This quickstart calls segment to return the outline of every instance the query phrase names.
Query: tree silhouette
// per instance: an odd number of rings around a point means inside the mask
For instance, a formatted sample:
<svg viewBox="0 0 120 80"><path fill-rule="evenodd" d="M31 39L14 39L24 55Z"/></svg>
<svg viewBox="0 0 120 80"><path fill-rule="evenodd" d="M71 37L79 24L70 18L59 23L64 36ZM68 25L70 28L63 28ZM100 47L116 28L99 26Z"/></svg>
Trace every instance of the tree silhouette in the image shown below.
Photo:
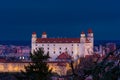
<svg viewBox="0 0 120 80"><path fill-rule="evenodd" d="M21 71L21 75L20 73L21 76L18 76L18 79L21 80L50 80L51 78L52 73L50 72L53 70L49 69L49 65L48 67L47 62L50 57L49 58L49 53L45 54L42 48L40 48L38 49L32 53L30 53L31 63L30 62L28 66L25 66L25 71Z"/></svg>
<svg viewBox="0 0 120 80"><path fill-rule="evenodd" d="M107 54L105 58L99 63L97 63L95 67L94 66L92 70L91 68L92 72L93 73L89 74L93 76L93 80L118 80L119 77L120 79L120 53L118 52L120 48L117 48L117 49ZM109 58L112 57L113 57L117 59L118 60L111 60L110 62Z"/></svg>
<svg viewBox="0 0 120 80"><path fill-rule="evenodd" d="M84 79L87 77L91 77L93 78L88 80L117 80L120 78L120 51L119 53L120 49L119 51L120 48L117 48L117 49L107 54L101 61L102 62L98 62L100 57L97 57L99 58L95 60L97 61L91 60L94 59L94 56L90 56L88 59L88 57L86 58L82 58L80 64L76 66L80 67L77 69L75 68L74 70L73 66L73 62L71 62L71 65L73 80L86 80L88 79ZM109 61L110 57L113 57L117 60L110 60ZM82 72L78 73L80 72L78 71L84 71Z"/></svg>

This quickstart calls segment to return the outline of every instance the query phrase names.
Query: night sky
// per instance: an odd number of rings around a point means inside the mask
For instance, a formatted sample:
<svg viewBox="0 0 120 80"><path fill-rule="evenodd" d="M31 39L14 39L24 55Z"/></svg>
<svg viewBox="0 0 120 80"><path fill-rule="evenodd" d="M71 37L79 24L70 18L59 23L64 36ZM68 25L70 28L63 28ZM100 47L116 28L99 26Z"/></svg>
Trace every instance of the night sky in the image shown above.
<svg viewBox="0 0 120 80"><path fill-rule="evenodd" d="M33 31L37 32L38 36L39 38L44 30L48 35L50 37L79 37L81 31L87 32L88 29L92 27L95 37L96 40L120 40L120 0L0 0L0 40L31 40L31 35Z"/></svg>

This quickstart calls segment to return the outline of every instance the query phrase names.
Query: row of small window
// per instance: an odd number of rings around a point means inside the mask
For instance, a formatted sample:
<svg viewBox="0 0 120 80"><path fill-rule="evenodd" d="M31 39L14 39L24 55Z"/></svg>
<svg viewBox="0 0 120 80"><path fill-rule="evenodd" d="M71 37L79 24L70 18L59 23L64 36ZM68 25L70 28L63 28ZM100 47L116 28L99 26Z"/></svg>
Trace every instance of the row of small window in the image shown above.
<svg viewBox="0 0 120 80"><path fill-rule="evenodd" d="M62 48L59 48L59 50L62 50ZM63 49L66 50L68 50L68 48ZM47 48L48 51L50 48ZM43 48L42 48L43 50L45 49ZM56 48L53 49L56 50ZM79 49L78 47L77 49ZM73 49L73 48L72 47L72 49Z"/></svg>
<svg viewBox="0 0 120 80"><path fill-rule="evenodd" d="M47 48L48 50L50 49L48 48ZM60 50L62 49L60 48L59 48ZM68 49L66 48L65 48L66 50Z"/></svg>
<svg viewBox="0 0 120 80"><path fill-rule="evenodd" d="M44 46L44 44L41 45ZM49 45L50 44L46 45L49 46ZM55 44L52 45L55 46ZM70 45L73 46L73 45L74 44ZM76 45L79 46L79 44ZM37 44L36 45L37 47Z"/></svg>
<svg viewBox="0 0 120 80"><path fill-rule="evenodd" d="M54 51L53 53L55 54L57 52ZM60 51L59 53L61 54L63 52ZM71 53L73 54L73 50ZM49 50L48 53L50 53Z"/></svg>
<svg viewBox="0 0 120 80"><path fill-rule="evenodd" d="M46 48L49 50L51 48ZM58 48L61 50L63 48ZM69 48L64 48L67 50ZM43 47L43 49L44 49L44 48Z"/></svg>

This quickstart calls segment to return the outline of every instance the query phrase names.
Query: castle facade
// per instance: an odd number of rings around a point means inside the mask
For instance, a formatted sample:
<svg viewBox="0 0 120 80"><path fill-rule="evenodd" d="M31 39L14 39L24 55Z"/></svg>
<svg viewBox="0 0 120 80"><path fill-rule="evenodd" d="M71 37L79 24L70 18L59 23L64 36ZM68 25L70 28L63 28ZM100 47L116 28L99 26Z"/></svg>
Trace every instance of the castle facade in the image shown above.
<svg viewBox="0 0 120 80"><path fill-rule="evenodd" d="M36 33L34 32L32 33L31 46L31 52L33 53L34 50L38 50L37 49L42 47L43 48L45 53L49 52L49 54L51 58L50 60L54 61L59 55L65 52L67 52L73 59L77 59L79 57L85 57L87 55L92 55L93 53L94 40L94 36L92 31L93 30L89 29L86 35L84 32L81 33L79 38L50 38L48 37L46 32L43 32L41 37L39 38L38 38Z"/></svg>

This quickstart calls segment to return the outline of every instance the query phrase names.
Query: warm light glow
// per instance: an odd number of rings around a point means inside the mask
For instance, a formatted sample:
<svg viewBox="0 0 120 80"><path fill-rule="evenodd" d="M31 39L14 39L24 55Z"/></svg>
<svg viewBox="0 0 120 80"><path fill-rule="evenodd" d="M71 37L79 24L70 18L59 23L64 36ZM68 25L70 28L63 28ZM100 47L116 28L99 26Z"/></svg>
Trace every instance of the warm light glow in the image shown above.
<svg viewBox="0 0 120 80"><path fill-rule="evenodd" d="M27 63L0 63L0 72L20 72L21 70L25 71L24 66L27 66L29 64ZM60 75L66 75L67 71L71 69L70 65L68 64L70 63L66 63L65 62L66 66L58 66L58 63L48 63L49 69L52 69L52 72L57 73Z"/></svg>
<svg viewBox="0 0 120 80"><path fill-rule="evenodd" d="M0 68L0 72L4 70L4 67L1 63Z"/></svg>
<svg viewBox="0 0 120 80"><path fill-rule="evenodd" d="M0 63L0 72L20 72L22 69L24 71L25 70L24 67L26 65L28 65L28 63Z"/></svg>

